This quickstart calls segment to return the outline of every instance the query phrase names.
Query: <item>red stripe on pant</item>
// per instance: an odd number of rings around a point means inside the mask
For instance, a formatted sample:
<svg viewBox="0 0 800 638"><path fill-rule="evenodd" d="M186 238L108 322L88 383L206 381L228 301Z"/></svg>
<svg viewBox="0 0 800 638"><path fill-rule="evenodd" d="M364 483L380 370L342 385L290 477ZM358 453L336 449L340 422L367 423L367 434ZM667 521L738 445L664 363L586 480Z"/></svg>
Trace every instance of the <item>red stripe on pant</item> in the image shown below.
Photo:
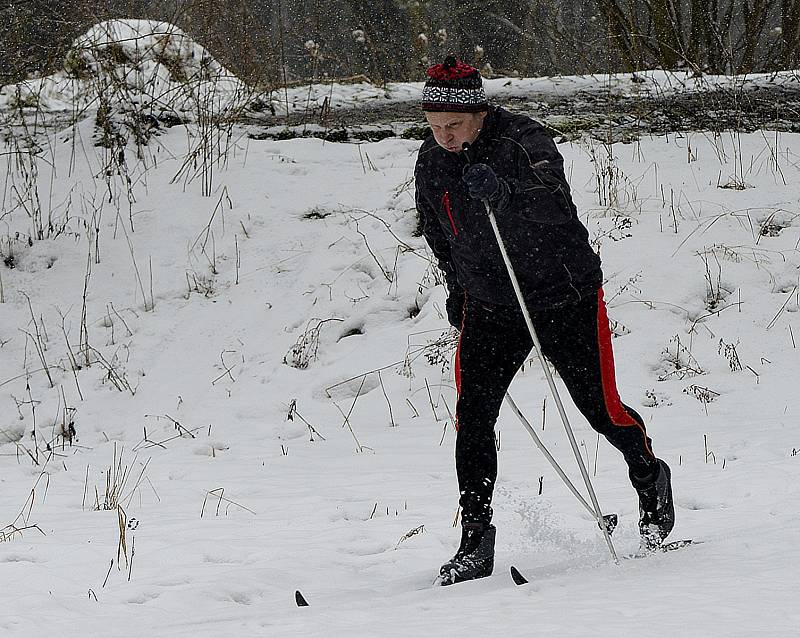
<svg viewBox="0 0 800 638"><path fill-rule="evenodd" d="M604 299L604 293L602 287L598 291L597 331L603 391L606 408L610 419L614 425L624 427L635 426L641 429L645 442L647 439L644 426L631 416L625 408L620 399L616 383L613 351L610 326ZM653 453L645 443L648 452Z"/></svg>

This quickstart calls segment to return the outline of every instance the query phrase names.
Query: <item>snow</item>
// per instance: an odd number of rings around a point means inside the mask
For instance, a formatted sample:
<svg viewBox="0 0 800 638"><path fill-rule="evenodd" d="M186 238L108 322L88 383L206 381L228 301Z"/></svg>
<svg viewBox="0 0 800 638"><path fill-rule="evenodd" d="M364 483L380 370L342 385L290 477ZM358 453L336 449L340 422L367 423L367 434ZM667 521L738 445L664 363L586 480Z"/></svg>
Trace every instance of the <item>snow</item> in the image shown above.
<svg viewBox="0 0 800 638"><path fill-rule="evenodd" d="M36 182L27 156L0 154L3 188L0 282L0 561L3 636L235 636L431 636L445 634L598 636L787 636L800 629L796 598L800 480L798 313L800 135L769 132L673 135L606 147L588 139L561 144L578 209L603 257L621 396L644 415L658 455L672 466L678 517L672 539L693 538L702 543L665 555L613 564L595 523L560 481L506 407L498 421L500 471L494 506L498 535L495 575L444 589L431 586L439 565L452 555L458 541L453 453L451 345L443 315L445 295L422 239L414 236L412 170L419 142L397 139L356 145L309 139L256 142L239 130L203 163L184 164L198 143L196 125L174 126L137 151L130 142L123 166L93 140L92 120L86 121L40 140ZM566 406L604 511L620 514L614 544L621 555L637 548L636 501L619 455L591 431L567 399ZM511 395L540 431L540 435L577 485L580 479L538 363L533 358L512 384ZM507 571L514 563L532 582L515 588ZM43 215L43 239L31 239L37 201ZM294 590L301 590L312 606L297 608ZM72 422L77 433L70 444L60 432Z"/></svg>

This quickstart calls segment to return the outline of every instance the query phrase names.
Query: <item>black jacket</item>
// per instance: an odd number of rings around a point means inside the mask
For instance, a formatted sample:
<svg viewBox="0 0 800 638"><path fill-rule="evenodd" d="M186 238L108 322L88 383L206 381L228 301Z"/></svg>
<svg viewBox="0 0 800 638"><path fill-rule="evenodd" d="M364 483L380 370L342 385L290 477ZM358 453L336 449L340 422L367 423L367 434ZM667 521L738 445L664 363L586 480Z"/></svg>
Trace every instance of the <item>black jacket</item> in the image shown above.
<svg viewBox="0 0 800 638"><path fill-rule="evenodd" d="M526 116L515 115L497 107L491 107L477 140L466 151L451 153L438 146L432 136L426 139L419 151L415 172L417 209L422 217L424 234L445 275L451 298L465 291L471 297L490 304L517 306L517 301L483 203L470 198L461 177L466 166L471 163L487 163L510 187L508 206L495 212L499 228L528 306L531 311L556 307L595 293L602 283L601 261L588 242L588 232L578 218L563 169L563 158L542 125Z"/></svg>

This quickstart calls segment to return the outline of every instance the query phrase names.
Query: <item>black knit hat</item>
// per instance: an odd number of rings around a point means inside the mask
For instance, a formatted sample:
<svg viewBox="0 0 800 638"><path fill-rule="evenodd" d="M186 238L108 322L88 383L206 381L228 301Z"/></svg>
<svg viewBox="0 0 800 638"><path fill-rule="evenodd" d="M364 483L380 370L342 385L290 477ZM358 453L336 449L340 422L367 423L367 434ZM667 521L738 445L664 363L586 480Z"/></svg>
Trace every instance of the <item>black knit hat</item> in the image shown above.
<svg viewBox="0 0 800 638"><path fill-rule="evenodd" d="M453 56L448 56L443 63L432 66L427 69L428 80L424 83L421 106L423 111L454 112L478 112L488 110L488 105L482 83L482 77L477 69L457 59Z"/></svg>

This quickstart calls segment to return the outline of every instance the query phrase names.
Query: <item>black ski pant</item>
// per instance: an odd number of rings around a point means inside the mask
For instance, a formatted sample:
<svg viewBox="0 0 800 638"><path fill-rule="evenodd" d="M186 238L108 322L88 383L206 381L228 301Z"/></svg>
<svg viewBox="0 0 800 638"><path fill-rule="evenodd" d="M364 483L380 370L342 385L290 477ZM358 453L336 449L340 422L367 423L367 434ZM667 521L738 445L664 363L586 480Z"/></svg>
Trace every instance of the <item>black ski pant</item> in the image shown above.
<svg viewBox="0 0 800 638"><path fill-rule="evenodd" d="M495 444L494 426L505 394L513 378L532 350L532 342L523 315L518 308L489 305L467 297L455 366L458 395L456 410L457 435L455 456L462 512L462 525L487 525L492 518L491 500L497 473L497 452ZM656 463L642 418L620 400L616 386L610 329L601 287L596 294L557 308L532 312L532 320L544 354L558 372L575 404L591 425L622 453L632 475L646 476L652 473Z"/></svg>

